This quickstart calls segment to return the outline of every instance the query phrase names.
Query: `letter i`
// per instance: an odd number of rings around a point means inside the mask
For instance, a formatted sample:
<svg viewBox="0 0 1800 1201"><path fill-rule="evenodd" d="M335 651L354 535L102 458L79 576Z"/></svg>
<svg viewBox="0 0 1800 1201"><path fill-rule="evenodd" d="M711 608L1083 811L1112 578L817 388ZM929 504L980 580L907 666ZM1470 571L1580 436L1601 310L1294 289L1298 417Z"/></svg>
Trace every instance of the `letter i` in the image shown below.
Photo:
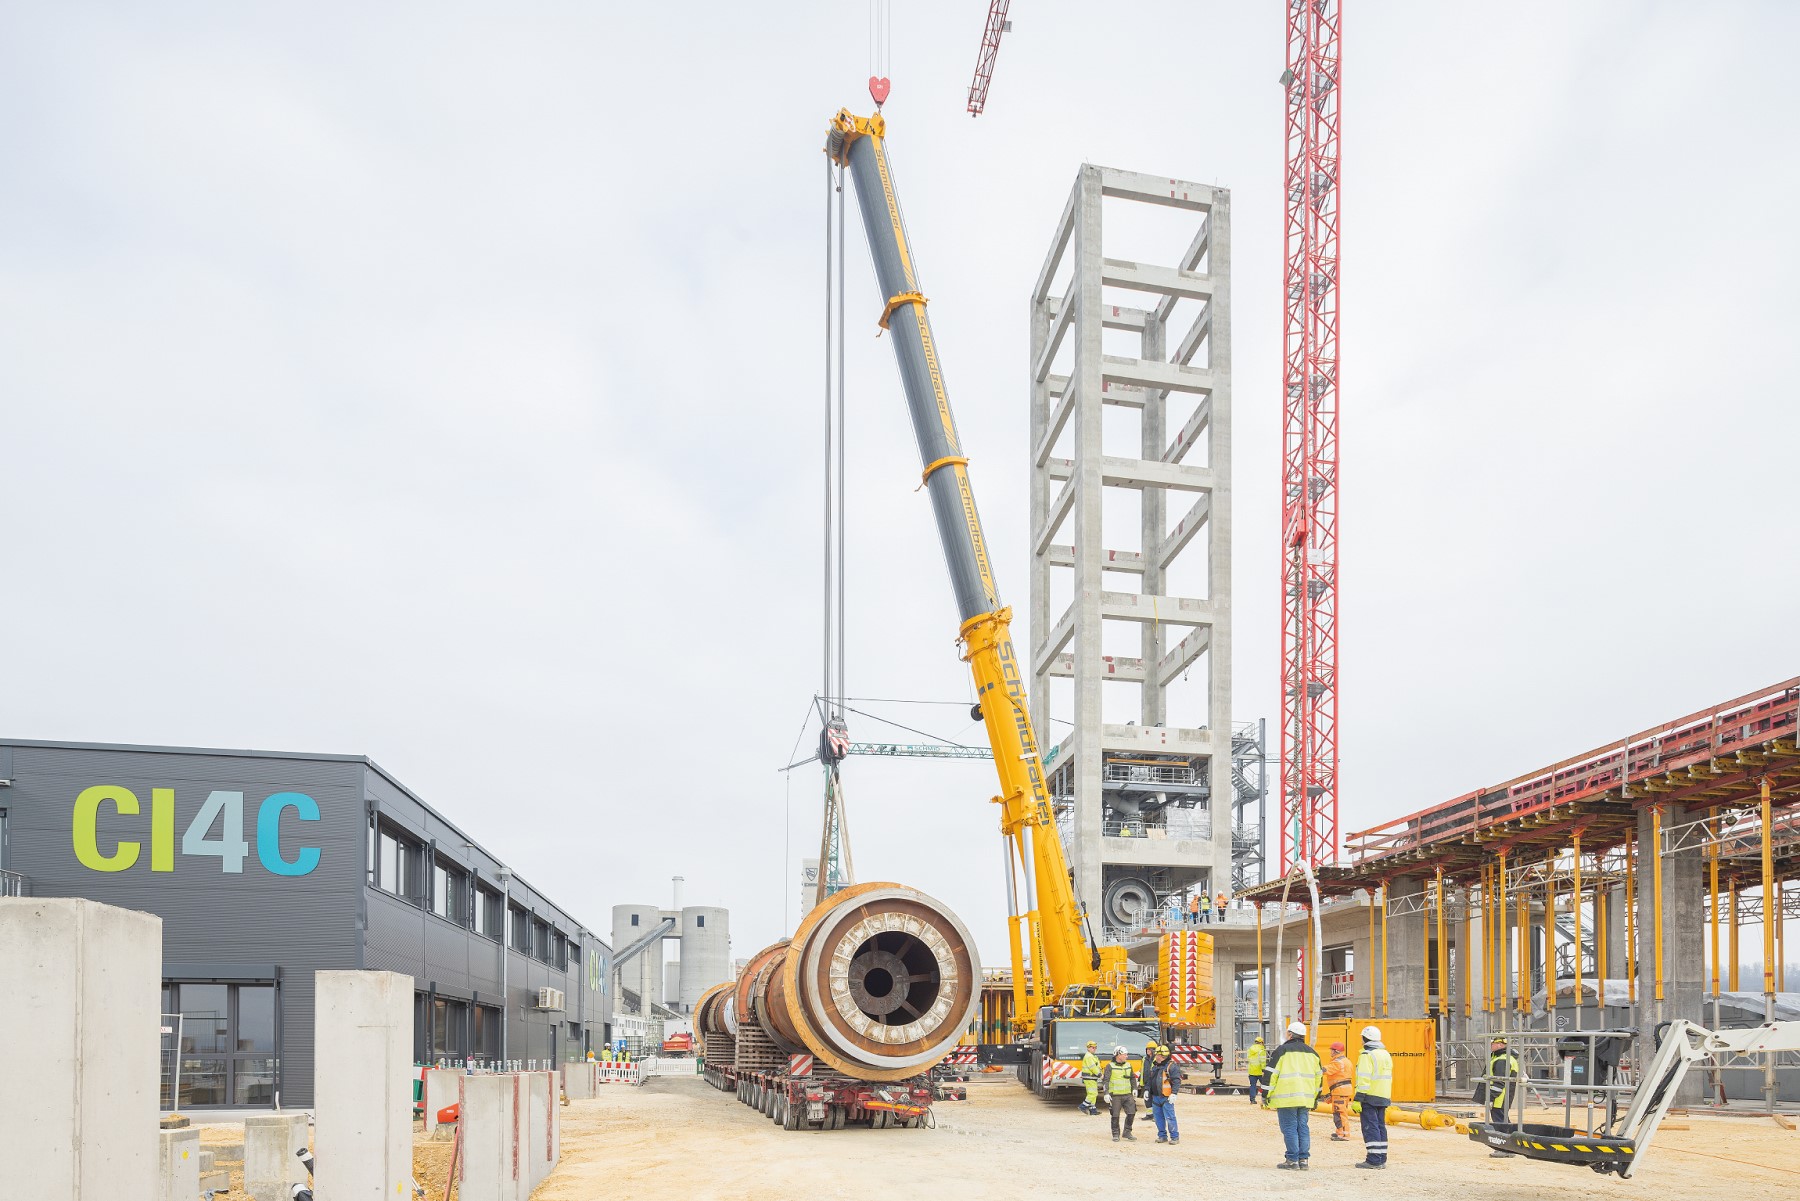
<svg viewBox="0 0 1800 1201"><path fill-rule="evenodd" d="M171 788L153 788L152 793L151 865L153 872L172 872L174 868L174 845L175 791Z"/></svg>

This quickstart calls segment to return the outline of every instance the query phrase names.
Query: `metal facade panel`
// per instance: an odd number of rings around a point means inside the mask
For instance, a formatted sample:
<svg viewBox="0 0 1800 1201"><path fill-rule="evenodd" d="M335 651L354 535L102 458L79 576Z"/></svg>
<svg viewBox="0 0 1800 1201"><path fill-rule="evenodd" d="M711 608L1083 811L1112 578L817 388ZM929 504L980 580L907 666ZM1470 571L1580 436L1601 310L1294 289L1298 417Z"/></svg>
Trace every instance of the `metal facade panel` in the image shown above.
<svg viewBox="0 0 1800 1201"><path fill-rule="evenodd" d="M33 892L42 896L78 896L159 915L164 921L163 962L235 967L246 975L267 974L270 963L279 963L283 1045L280 1084L285 1105L308 1105L312 1102L314 970L357 967L357 900L363 864L361 765L354 761L193 752L13 744L14 782L3 794L8 813L10 865L31 879ZM252 847L235 873L217 856L184 853L184 835L211 795L242 793L244 838ZM288 808L277 823L283 855L294 860L303 845L319 849L318 865L305 875L278 875L267 869L259 852L258 815L266 798L282 792L302 793L318 804L319 820L302 821ZM136 801L137 813L123 813L115 800L98 805L94 821L96 852L110 859L137 843L136 860L121 870L100 871L83 864L74 846L77 798L100 784L125 789ZM152 833L156 789L173 790L172 819L160 853ZM201 835L222 838L224 822L216 819Z"/></svg>

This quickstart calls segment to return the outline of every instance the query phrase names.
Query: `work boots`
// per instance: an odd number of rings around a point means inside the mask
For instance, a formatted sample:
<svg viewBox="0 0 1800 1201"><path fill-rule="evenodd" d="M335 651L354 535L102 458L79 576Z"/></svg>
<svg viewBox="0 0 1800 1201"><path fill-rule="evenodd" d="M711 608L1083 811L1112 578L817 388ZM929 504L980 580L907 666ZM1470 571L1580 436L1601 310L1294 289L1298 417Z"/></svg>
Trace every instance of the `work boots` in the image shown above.
<svg viewBox="0 0 1800 1201"><path fill-rule="evenodd" d="M1135 1137L1132 1132L1132 1127L1135 1119L1135 1115L1127 1114L1125 1120L1123 1138L1128 1141L1135 1141Z"/></svg>

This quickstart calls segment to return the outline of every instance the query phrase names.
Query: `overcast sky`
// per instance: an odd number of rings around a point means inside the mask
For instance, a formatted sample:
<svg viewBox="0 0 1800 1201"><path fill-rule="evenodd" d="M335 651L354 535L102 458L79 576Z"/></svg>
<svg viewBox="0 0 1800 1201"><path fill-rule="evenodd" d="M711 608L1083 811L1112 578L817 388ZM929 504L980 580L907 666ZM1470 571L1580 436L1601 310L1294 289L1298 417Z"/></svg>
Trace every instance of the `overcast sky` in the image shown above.
<svg viewBox="0 0 1800 1201"><path fill-rule="evenodd" d="M818 772L781 773L818 681L822 130L840 104L867 110L865 4L290 5L10 3L0 7L0 508L5 530L0 736L367 753L602 934L615 902L665 901L678 872L690 902L728 905L740 957L786 932L799 856L817 851ZM1343 636L1344 826L1356 830L1794 674L1797 253L1785 207L1800 188L1790 111L1800 7L1787 3L1365 3L1351 3L1345 42ZM1235 196L1235 719L1276 716L1282 6L1274 2L1016 2L985 117L963 112L984 4L895 4L888 115L896 175L1005 594L1026 614L1027 296L1082 161L1226 185ZM857 696L966 700L952 603L888 346L871 336L880 301L857 229L850 266L850 691ZM962 912L992 963L1005 956L990 765L853 761L846 778L859 874L922 886ZM965 711L883 709L937 735L972 734Z"/></svg>

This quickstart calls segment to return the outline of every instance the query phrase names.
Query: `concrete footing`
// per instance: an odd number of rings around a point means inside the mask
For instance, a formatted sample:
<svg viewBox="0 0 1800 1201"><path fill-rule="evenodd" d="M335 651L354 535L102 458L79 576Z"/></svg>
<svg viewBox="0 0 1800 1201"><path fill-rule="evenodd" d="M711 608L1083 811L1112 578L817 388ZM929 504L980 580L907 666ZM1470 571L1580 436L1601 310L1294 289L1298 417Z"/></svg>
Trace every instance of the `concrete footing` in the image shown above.
<svg viewBox="0 0 1800 1201"><path fill-rule="evenodd" d="M8 1087L0 1092L0 1194L35 1201L149 1201L155 1195L159 1151L157 1099L162 922L155 916L80 899L0 898L0 1030L6 1031Z"/></svg>
<svg viewBox="0 0 1800 1201"><path fill-rule="evenodd" d="M253 1116L245 1118L244 1169L244 1190L253 1201L291 1201L293 1183L306 1184L307 1178L303 1164L296 1153L307 1147L308 1119L304 1113Z"/></svg>
<svg viewBox="0 0 1800 1201"><path fill-rule="evenodd" d="M199 1195L201 1162L199 1150L199 1130L190 1128L159 1131L159 1139L155 1197L156 1201L191 1201Z"/></svg>
<svg viewBox="0 0 1800 1201"><path fill-rule="evenodd" d="M412 1100L413 982L409 976L386 972L321 970L316 973L316 1193L333 1201L390 1201L411 1196L412 1160L411 1117Z"/></svg>

